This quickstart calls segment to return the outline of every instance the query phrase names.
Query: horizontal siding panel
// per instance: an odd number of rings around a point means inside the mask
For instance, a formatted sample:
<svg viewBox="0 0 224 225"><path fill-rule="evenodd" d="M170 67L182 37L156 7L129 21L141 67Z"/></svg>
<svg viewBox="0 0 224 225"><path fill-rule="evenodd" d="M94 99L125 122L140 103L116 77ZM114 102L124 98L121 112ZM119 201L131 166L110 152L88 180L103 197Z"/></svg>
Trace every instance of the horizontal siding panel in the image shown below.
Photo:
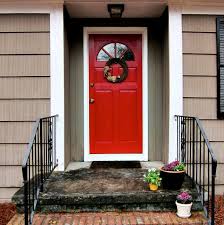
<svg viewBox="0 0 224 225"><path fill-rule="evenodd" d="M4 77L0 78L0 98L2 99L25 98L49 98L50 96L50 78L48 77L31 77L15 78L17 77L9 78L2 78Z"/></svg>
<svg viewBox="0 0 224 225"><path fill-rule="evenodd" d="M223 195L224 191L224 185L218 185L216 184L215 190L215 194L218 195Z"/></svg>
<svg viewBox="0 0 224 225"><path fill-rule="evenodd" d="M49 54L49 43L50 37L49 33L0 33L0 54Z"/></svg>
<svg viewBox="0 0 224 225"><path fill-rule="evenodd" d="M21 187L22 185L22 167L20 166L0 166L0 187Z"/></svg>
<svg viewBox="0 0 224 225"><path fill-rule="evenodd" d="M0 121L33 121L40 117L50 116L50 100L46 100L44 99L42 100L0 100L0 106L1 104L0 111Z"/></svg>
<svg viewBox="0 0 224 225"><path fill-rule="evenodd" d="M184 97L217 97L217 90L216 77L186 77L185 75L184 80Z"/></svg>
<svg viewBox="0 0 224 225"><path fill-rule="evenodd" d="M185 98L184 101L184 115L191 116L199 117L201 119L217 119L217 99L205 99L189 98Z"/></svg>
<svg viewBox="0 0 224 225"><path fill-rule="evenodd" d="M48 55L0 55L0 76L49 76L50 74L50 56Z"/></svg>
<svg viewBox="0 0 224 225"><path fill-rule="evenodd" d="M15 143L28 143L31 135L32 133L32 129L34 125L34 122L0 122L0 143L10 143L8 144Z"/></svg>
<svg viewBox="0 0 224 225"><path fill-rule="evenodd" d="M192 32L216 32L216 16L198 15L183 15L182 22L182 27L183 31Z"/></svg>
<svg viewBox="0 0 224 225"><path fill-rule="evenodd" d="M0 203L4 202L8 202L11 201L12 196L20 189L18 188L1 188L0 186Z"/></svg>
<svg viewBox="0 0 224 225"><path fill-rule="evenodd" d="M202 123L209 140L210 141L218 142L221 141L221 142L224 141L224 121L222 120L202 120Z"/></svg>
<svg viewBox="0 0 224 225"><path fill-rule="evenodd" d="M6 15L0 15L0 32L38 32L42 31L49 32L50 28L50 20L49 15L45 14L25 14L27 15L21 14L8 14Z"/></svg>
<svg viewBox="0 0 224 225"><path fill-rule="evenodd" d="M218 164L217 166L216 175L216 179L215 181L216 185L223 184L224 184L223 175L224 164ZM202 164L201 169L201 178L204 179L204 182L207 186L208 182L208 167L207 163L204 167ZM211 167L211 163L209 168L210 178L210 186L211 184L211 176L212 172ZM200 169L200 165L198 165L198 182L200 179L200 172L199 174ZM201 182L203 183L203 179Z"/></svg>
<svg viewBox="0 0 224 225"><path fill-rule="evenodd" d="M224 184L223 175L224 168L224 164L218 164L216 174L216 182L215 180L216 184Z"/></svg>
<svg viewBox="0 0 224 225"><path fill-rule="evenodd" d="M217 74L216 59L216 55L188 55L184 54L183 57L183 74L186 75L191 75L216 76Z"/></svg>
<svg viewBox="0 0 224 225"><path fill-rule="evenodd" d="M216 34L214 33L183 33L183 53L208 54L216 54Z"/></svg>
<svg viewBox="0 0 224 225"><path fill-rule="evenodd" d="M204 166L202 164L201 169L201 183L203 183L203 178L204 180L204 184L207 185L208 183L208 170L209 168L210 178L210 182L209 182L211 186L211 179L212 169L211 162L210 160L210 165L208 169L208 166L207 162ZM223 178L223 174L224 164L219 164L217 165L216 176L216 182L215 180L216 185L223 184L224 184ZM198 174L198 181L200 181L200 165L197 166ZM203 157L203 156L204 155L200 156ZM207 151L206 152L207 154Z"/></svg>
<svg viewBox="0 0 224 225"><path fill-rule="evenodd" d="M0 165L22 165L22 162L27 145L25 144L0 144L0 153L1 157L0 158Z"/></svg>
<svg viewBox="0 0 224 225"><path fill-rule="evenodd" d="M214 153L218 161L218 163L224 163L224 139L223 142L211 142L211 146ZM224 184L224 179L223 182Z"/></svg>

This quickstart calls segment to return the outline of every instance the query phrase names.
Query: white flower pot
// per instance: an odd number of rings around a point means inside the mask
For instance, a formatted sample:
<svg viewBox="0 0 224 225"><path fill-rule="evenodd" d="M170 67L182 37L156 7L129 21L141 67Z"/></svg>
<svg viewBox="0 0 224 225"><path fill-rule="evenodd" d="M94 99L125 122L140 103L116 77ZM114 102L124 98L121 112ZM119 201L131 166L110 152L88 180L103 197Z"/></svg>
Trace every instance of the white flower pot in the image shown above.
<svg viewBox="0 0 224 225"><path fill-rule="evenodd" d="M184 204L178 203L176 200L177 212L177 216L181 217L182 218L187 218L191 216L191 211L192 203L188 204Z"/></svg>

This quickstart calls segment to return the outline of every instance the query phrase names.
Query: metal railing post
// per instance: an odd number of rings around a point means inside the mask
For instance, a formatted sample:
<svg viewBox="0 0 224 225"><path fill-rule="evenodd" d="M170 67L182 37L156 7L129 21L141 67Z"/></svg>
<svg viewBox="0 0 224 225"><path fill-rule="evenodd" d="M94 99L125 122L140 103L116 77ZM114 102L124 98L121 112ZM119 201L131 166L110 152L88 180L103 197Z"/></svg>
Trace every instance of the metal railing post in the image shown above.
<svg viewBox="0 0 224 225"><path fill-rule="evenodd" d="M54 121L53 124L53 153L54 157L53 162L54 163L53 168L55 166L57 162L56 161L56 117L54 117L53 120Z"/></svg>
<svg viewBox="0 0 224 225"><path fill-rule="evenodd" d="M192 148L192 152L193 150L192 155L193 153L192 157L193 155L192 159L193 157L192 162L193 160L192 165L192 187L194 186L195 176L195 121L196 120L192 119L193 123L193 126L192 137L193 135L192 140L193 145Z"/></svg>
<svg viewBox="0 0 224 225"><path fill-rule="evenodd" d="M216 160L212 160L212 187L211 202L211 225L214 225L215 223L215 182L216 174L217 162Z"/></svg>
<svg viewBox="0 0 224 225"><path fill-rule="evenodd" d="M28 183L27 176L27 166L22 168L24 183L24 217L25 225L29 225L28 209L28 186L27 188Z"/></svg>
<svg viewBox="0 0 224 225"><path fill-rule="evenodd" d="M42 139L43 141L42 137L43 133L42 135L42 119L40 119L40 179L41 177L40 191L43 192L43 179L44 181L43 172L43 146Z"/></svg>

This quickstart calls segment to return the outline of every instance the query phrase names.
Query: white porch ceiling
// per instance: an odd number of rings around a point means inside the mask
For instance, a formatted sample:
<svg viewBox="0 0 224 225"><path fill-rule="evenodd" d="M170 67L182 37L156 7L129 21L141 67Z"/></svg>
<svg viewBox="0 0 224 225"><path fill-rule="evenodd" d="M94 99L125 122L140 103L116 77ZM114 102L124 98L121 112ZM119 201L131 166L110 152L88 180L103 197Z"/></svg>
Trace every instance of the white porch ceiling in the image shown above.
<svg viewBox="0 0 224 225"><path fill-rule="evenodd" d="M84 0L80 1L74 0L65 0L65 5L67 9L70 16L70 17L75 18L110 18L109 14L107 10L107 4L119 3L123 3L125 7L124 12L122 16L122 18L133 18L156 17L160 17L164 11L167 5L167 1L165 0L143 0L145 1L138 0L132 1L134 0L125 0L121 2L122 1L110 0L107 1L103 0L99 1L89 0Z"/></svg>

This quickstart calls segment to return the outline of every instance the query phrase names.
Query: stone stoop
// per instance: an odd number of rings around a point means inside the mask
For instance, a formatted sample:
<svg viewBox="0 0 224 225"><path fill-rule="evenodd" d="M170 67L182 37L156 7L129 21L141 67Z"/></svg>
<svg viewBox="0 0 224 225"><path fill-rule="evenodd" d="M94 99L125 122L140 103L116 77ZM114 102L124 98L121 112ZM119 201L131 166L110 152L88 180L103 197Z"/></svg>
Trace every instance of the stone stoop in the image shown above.
<svg viewBox="0 0 224 225"><path fill-rule="evenodd" d="M70 213L60 214L56 213L44 214L37 214L34 216L33 223L35 225L67 225L135 225L139 224L146 225L201 225L207 225L208 223L203 214L197 212L193 212L191 217L187 219L182 219L176 216L175 212L152 212L144 213L140 212L124 213L119 213L113 212L111 213ZM23 225L24 223L23 215L17 214L12 219L7 225Z"/></svg>
<svg viewBox="0 0 224 225"><path fill-rule="evenodd" d="M146 169L138 168L95 168L85 168L63 172L54 172L45 183L44 192L40 194L40 206L38 210L42 212L106 212L111 211L109 212L151 211L171 211L176 212L175 198L180 191L188 191L194 198L193 211L202 211L202 207L196 188L192 186L191 180L186 176L181 190L175 191L161 189L156 192L153 192L148 189L147 185L143 180L143 175L146 171ZM22 210L23 194L23 189L21 189L14 195L13 200L17 205L18 212Z"/></svg>

